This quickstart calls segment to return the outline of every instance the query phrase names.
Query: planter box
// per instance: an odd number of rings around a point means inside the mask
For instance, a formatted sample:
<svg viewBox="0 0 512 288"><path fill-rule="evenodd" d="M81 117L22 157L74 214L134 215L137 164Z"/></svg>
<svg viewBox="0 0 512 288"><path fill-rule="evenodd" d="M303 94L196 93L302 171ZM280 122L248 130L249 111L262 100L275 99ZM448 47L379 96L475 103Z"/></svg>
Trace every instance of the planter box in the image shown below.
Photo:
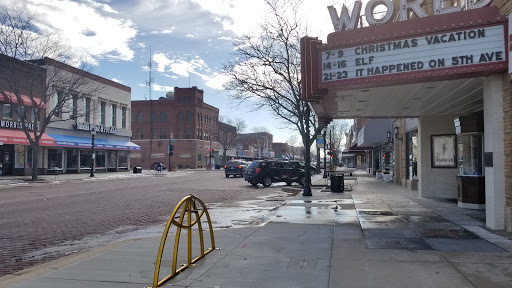
<svg viewBox="0 0 512 288"><path fill-rule="evenodd" d="M391 181L391 174L383 174L383 178L386 183L392 182Z"/></svg>
<svg viewBox="0 0 512 288"><path fill-rule="evenodd" d="M376 172L376 178L378 179L382 179L382 172Z"/></svg>

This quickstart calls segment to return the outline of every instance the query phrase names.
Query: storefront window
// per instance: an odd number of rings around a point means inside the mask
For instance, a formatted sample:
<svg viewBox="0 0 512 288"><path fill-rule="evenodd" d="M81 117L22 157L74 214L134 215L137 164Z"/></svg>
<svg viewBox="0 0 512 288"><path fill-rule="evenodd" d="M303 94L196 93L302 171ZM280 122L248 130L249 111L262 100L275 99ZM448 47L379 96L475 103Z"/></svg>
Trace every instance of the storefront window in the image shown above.
<svg viewBox="0 0 512 288"><path fill-rule="evenodd" d="M12 111L11 104L7 103L3 103L2 106L2 113L4 118L12 118Z"/></svg>
<svg viewBox="0 0 512 288"><path fill-rule="evenodd" d="M15 168L24 168L25 166L25 146L21 145L15 145Z"/></svg>
<svg viewBox="0 0 512 288"><path fill-rule="evenodd" d="M95 167L103 168L106 167L106 155L105 151L97 151L95 152L96 156Z"/></svg>
<svg viewBox="0 0 512 288"><path fill-rule="evenodd" d="M86 168L90 169L91 167L91 158L92 152L89 150L80 150L80 168L82 169Z"/></svg>
<svg viewBox="0 0 512 288"><path fill-rule="evenodd" d="M25 154L27 155L26 160L26 166L27 164L26 168L32 168L32 162L33 164L32 157L33 159L32 151L32 147L30 146L26 146L27 153Z"/></svg>
<svg viewBox="0 0 512 288"><path fill-rule="evenodd" d="M458 160L459 176L484 176L483 161L483 137L482 133L464 133L457 135L458 149Z"/></svg>
<svg viewBox="0 0 512 288"><path fill-rule="evenodd" d="M48 149L48 161L47 165L48 169L62 169L62 159L63 151L60 149Z"/></svg>
<svg viewBox="0 0 512 288"><path fill-rule="evenodd" d="M116 168L116 151L109 151L107 152L108 158L108 162L107 160L108 166L108 168Z"/></svg>
<svg viewBox="0 0 512 288"><path fill-rule="evenodd" d="M197 160L198 162L202 162L202 154L197 154Z"/></svg>
<svg viewBox="0 0 512 288"><path fill-rule="evenodd" d="M128 167L128 158L127 154L129 153L122 151L121 150L118 154L119 160L119 167L126 168Z"/></svg>
<svg viewBox="0 0 512 288"><path fill-rule="evenodd" d="M408 171L407 175L407 179L414 179L414 180L418 179L417 171L417 167L418 163L417 164L418 154L418 131L416 130L408 133L407 134L407 144L406 142L407 148L407 171Z"/></svg>
<svg viewBox="0 0 512 288"><path fill-rule="evenodd" d="M78 157L79 153L77 149L70 149L72 150L67 150L67 158L66 165L67 169L77 169L78 167Z"/></svg>

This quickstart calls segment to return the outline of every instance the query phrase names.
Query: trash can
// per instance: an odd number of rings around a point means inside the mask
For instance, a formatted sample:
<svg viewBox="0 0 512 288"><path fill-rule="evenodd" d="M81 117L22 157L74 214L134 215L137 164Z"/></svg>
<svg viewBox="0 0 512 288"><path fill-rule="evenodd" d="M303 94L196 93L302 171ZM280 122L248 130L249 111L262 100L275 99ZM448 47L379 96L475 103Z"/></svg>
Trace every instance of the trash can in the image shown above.
<svg viewBox="0 0 512 288"><path fill-rule="evenodd" d="M331 191L334 192L344 192L344 176L342 173L341 175L331 174L330 178L331 184Z"/></svg>
<svg viewBox="0 0 512 288"><path fill-rule="evenodd" d="M138 166L134 167L133 168L133 173L141 173L142 171L142 167Z"/></svg>

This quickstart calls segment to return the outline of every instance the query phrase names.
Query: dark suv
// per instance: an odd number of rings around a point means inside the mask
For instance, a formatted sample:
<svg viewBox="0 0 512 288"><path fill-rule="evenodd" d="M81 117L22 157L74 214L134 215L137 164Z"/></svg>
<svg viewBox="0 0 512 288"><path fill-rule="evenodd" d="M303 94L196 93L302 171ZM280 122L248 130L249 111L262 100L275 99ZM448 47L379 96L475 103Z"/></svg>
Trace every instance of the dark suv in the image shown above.
<svg viewBox="0 0 512 288"><path fill-rule="evenodd" d="M244 175L244 171L247 166L246 162L242 160L229 160L224 167L225 173L226 178L232 175L235 177L239 174L242 178Z"/></svg>
<svg viewBox="0 0 512 288"><path fill-rule="evenodd" d="M290 160L289 163L298 168L305 170L305 163L301 161L295 160ZM312 166L310 166L310 173L312 176L316 174L316 167Z"/></svg>
<svg viewBox="0 0 512 288"><path fill-rule="evenodd" d="M255 186L259 183L268 188L273 182L285 182L290 185L295 182L302 186L304 185L305 177L305 172L303 169L295 167L288 162L283 161L255 160L246 168L244 177L246 181Z"/></svg>

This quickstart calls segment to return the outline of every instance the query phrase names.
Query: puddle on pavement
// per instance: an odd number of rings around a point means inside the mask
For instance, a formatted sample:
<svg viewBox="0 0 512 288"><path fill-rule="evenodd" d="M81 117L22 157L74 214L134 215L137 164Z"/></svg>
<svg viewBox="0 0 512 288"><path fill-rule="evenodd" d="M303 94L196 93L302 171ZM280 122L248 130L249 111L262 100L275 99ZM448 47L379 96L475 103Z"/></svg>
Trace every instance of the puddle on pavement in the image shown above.
<svg viewBox="0 0 512 288"><path fill-rule="evenodd" d="M358 209L358 214L361 216L398 216L395 212L391 211L383 210L370 210Z"/></svg>

